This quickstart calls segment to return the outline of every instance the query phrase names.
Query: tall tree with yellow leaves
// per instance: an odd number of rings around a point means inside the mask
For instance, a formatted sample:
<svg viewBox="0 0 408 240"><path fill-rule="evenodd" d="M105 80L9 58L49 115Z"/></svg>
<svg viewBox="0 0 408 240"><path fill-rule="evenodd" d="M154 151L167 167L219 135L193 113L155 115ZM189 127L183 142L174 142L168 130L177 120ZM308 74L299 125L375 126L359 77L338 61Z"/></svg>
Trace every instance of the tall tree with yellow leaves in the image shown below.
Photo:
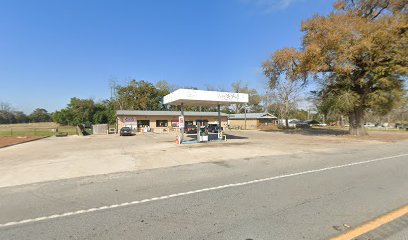
<svg viewBox="0 0 408 240"><path fill-rule="evenodd" d="M384 114L390 111L398 101L403 93L404 81L408 75L408 1L404 0L342 0L335 3L333 12L327 16L315 16L302 23L303 39L303 46L295 72L301 76L307 75L309 79L317 80L321 83L318 95L322 100L331 102L331 107L344 114L348 115L350 123L350 134L357 135L366 135L367 133L364 127L364 114L368 111Z"/></svg>

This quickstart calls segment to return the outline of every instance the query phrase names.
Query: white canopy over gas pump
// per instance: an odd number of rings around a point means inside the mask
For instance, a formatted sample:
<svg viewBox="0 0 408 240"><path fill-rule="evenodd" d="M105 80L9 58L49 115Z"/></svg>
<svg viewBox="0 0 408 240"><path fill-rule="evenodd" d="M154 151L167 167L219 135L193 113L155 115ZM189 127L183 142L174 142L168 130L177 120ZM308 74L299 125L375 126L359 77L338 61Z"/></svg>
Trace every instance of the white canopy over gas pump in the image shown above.
<svg viewBox="0 0 408 240"><path fill-rule="evenodd" d="M179 89L163 97L163 104L177 105L181 105L181 116L184 117L184 106L218 106L218 115L219 129L221 129L220 105L228 105L238 103L248 103L248 94L244 93L223 92L213 91L196 90L190 89ZM181 130L182 134L181 142L184 141L184 129L182 126Z"/></svg>
<svg viewBox="0 0 408 240"><path fill-rule="evenodd" d="M215 91L210 91L187 89L179 89L163 97L163 104L179 105L198 106L208 106L227 105L237 103L248 103L248 94L244 93L221 92Z"/></svg>

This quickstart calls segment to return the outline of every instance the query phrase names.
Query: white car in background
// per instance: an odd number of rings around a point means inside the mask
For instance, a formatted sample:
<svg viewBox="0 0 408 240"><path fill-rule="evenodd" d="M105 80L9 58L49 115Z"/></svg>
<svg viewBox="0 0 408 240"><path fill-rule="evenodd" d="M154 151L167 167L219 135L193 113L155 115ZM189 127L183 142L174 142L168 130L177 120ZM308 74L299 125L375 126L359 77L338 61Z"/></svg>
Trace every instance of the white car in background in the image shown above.
<svg viewBox="0 0 408 240"><path fill-rule="evenodd" d="M366 127L376 127L376 125L372 123L368 123L370 122L366 123L363 125Z"/></svg>

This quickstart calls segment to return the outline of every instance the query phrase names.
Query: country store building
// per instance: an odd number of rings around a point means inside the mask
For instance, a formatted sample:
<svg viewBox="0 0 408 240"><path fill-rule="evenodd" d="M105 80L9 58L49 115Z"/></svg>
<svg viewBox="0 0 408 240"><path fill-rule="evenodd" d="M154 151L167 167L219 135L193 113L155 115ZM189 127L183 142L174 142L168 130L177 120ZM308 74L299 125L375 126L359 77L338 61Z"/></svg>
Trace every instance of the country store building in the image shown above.
<svg viewBox="0 0 408 240"><path fill-rule="evenodd" d="M152 111L130 110L119 110L116 112L117 116L117 126L119 130L123 127L129 127L137 131L143 131L144 127L149 127L152 132L164 132L169 130L178 129L178 120L180 115L180 111ZM186 111L184 113L185 121L185 125L197 125L197 122L212 124L218 124L218 112L192 112ZM228 115L224 113L221 113L221 126L225 128L228 122Z"/></svg>
<svg viewBox="0 0 408 240"><path fill-rule="evenodd" d="M152 111L130 110L117 110L117 122L118 130L125 126L131 128L135 131L141 132L147 126L152 130L150 131L159 133L178 129L178 119L180 115L180 111ZM277 117L269 113L258 113L236 114L232 114L228 115L224 113L221 113L221 124L223 128L229 127L233 129L259 129L263 126L270 125L277 125ZM197 125L197 122L212 124L218 124L218 112L191 112L187 111L184 112L185 120L185 125Z"/></svg>

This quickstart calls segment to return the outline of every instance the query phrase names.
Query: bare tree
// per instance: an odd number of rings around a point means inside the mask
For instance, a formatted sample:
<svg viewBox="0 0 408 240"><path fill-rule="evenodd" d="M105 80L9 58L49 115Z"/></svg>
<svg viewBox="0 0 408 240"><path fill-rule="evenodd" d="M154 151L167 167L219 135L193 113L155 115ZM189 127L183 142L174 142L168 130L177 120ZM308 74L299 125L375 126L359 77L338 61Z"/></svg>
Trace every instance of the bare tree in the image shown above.
<svg viewBox="0 0 408 240"><path fill-rule="evenodd" d="M248 104L232 104L230 107L233 112L237 113L241 113L244 111L245 107L249 107L250 112L255 112L260 111L261 107L262 96L260 96L256 89L250 88L249 89L248 84L246 84L242 83L242 81L239 81L232 83L232 88L233 92L238 93L247 93L249 96L249 100Z"/></svg>
<svg viewBox="0 0 408 240"><path fill-rule="evenodd" d="M0 111L11 112L13 110L10 104L6 102L0 102Z"/></svg>
<svg viewBox="0 0 408 240"><path fill-rule="evenodd" d="M287 128L289 125L288 120L290 112L292 109L296 108L297 103L307 78L307 75L300 71L298 67L300 62L301 52L293 48L286 48L275 52L271 57L271 58L263 63L263 71L268 80L269 86L276 101L281 118L284 117Z"/></svg>
<svg viewBox="0 0 408 240"><path fill-rule="evenodd" d="M270 93L271 98L277 109L281 118L285 119L285 126L289 128L289 118L290 112L296 110L298 103L300 99L300 95L302 90L302 86L301 82L292 80L288 78L285 78L277 82L275 86Z"/></svg>

